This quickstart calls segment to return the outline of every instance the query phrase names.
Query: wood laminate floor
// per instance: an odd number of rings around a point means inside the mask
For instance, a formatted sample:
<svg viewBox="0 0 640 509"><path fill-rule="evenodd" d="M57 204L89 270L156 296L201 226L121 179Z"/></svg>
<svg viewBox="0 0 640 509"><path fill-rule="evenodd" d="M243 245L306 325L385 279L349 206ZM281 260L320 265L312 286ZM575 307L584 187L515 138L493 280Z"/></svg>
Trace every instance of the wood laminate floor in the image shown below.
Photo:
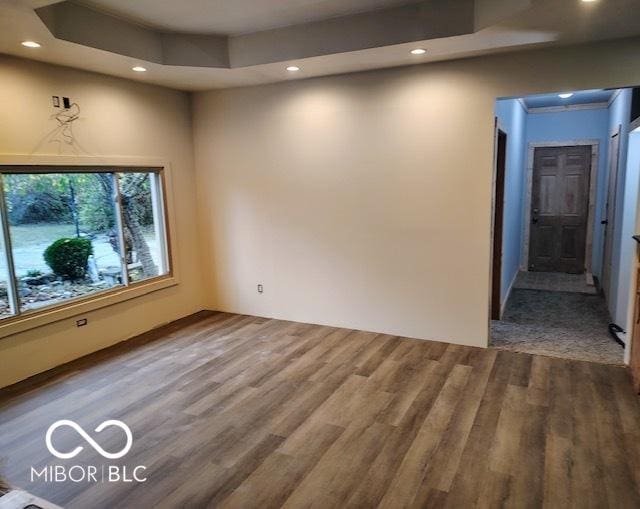
<svg viewBox="0 0 640 509"><path fill-rule="evenodd" d="M75 362L46 377L41 377L0 392L0 454L4 459L4 473L11 483L68 508L225 508L468 507L640 507L640 409L626 368L430 342L363 332L219 313L185 321ZM31 465L39 468L55 464L146 466L146 483L47 483L28 479ZM105 460L72 429L58 429L54 444L62 452L83 444L84 449L74 460L58 460L48 452L43 441L47 428L58 419L74 419L107 451L121 450L124 439L113 427L98 434L91 430L106 419L120 419L132 429L134 441L130 452L121 460Z"/></svg>

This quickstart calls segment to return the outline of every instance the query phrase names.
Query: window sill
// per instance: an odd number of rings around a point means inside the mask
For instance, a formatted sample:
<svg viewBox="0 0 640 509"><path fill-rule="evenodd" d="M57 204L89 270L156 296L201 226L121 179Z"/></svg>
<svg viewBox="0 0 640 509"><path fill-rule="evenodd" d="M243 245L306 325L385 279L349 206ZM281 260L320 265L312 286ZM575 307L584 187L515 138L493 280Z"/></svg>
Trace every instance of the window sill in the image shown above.
<svg viewBox="0 0 640 509"><path fill-rule="evenodd" d="M110 290L79 300L61 304L54 307L31 312L18 316L4 319L0 324L0 338L2 338L44 326L117 304L146 295L153 292L179 285L176 277L172 275L158 277L151 280L134 284L126 287Z"/></svg>

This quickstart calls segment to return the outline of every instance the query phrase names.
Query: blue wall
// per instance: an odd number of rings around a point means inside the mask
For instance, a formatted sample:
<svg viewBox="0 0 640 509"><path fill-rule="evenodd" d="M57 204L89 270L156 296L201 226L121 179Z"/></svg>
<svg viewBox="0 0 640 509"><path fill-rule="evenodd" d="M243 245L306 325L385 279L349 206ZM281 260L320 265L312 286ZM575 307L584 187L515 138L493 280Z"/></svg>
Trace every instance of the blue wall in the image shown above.
<svg viewBox="0 0 640 509"><path fill-rule="evenodd" d="M523 210L522 199L524 194L525 180L525 139L526 113L518 100L497 100L496 107L496 114L500 128L508 134L507 147L504 208L503 227L503 239L501 295L501 304L504 305L511 285L520 268L521 260L521 249L523 233Z"/></svg>
<svg viewBox="0 0 640 509"><path fill-rule="evenodd" d="M631 103L631 89L623 89L611 105L609 109L609 132L613 134L621 125L620 150L616 200L616 229L613 247L611 279L611 296L608 303L613 321L624 328L626 325L633 257L635 250L634 242L631 238L635 230L636 213L638 190L637 137L633 136L633 148L629 142L629 122Z"/></svg>
<svg viewBox="0 0 640 509"><path fill-rule="evenodd" d="M632 275L631 271L636 245L631 236L637 233L636 216L639 204L640 184L640 132L628 134L631 91L624 88L608 108L544 113L526 113L517 100L497 100L496 113L500 128L507 132L508 140L505 191L502 286L501 298L503 303L507 299L510 286L520 267L524 240L524 230L526 183L526 169L529 144L533 143L598 139L599 143L599 153L593 240L592 270L601 279L604 250L604 227L599 223L604 219L607 195L609 150L610 136L621 125L620 154L616 210L616 221L617 227L612 256L612 289L609 306L613 322L626 327Z"/></svg>
<svg viewBox="0 0 640 509"><path fill-rule="evenodd" d="M595 275L601 276L602 260L603 226L599 223L603 219L606 202L607 165L609 137L609 111L606 107L601 109L579 110L563 112L543 113L531 113L527 115L526 132L526 144L533 143L557 141L567 141L587 139L599 139L599 154L593 242L592 270Z"/></svg>

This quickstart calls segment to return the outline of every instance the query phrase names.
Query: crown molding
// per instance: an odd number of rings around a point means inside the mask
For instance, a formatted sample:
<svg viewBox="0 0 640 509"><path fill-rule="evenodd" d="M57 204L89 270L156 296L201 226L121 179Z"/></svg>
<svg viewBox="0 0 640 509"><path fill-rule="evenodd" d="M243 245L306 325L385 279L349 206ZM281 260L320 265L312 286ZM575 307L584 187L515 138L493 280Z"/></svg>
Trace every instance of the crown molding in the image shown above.
<svg viewBox="0 0 640 509"><path fill-rule="evenodd" d="M527 115L529 112L529 108L526 103L526 101L522 98L518 98L517 101L523 109Z"/></svg>
<svg viewBox="0 0 640 509"><path fill-rule="evenodd" d="M586 110L605 109L609 106L607 102L599 102L601 103L579 104L565 106L561 106L541 107L533 108L529 107L527 111L531 114L552 113L562 112L579 111Z"/></svg>

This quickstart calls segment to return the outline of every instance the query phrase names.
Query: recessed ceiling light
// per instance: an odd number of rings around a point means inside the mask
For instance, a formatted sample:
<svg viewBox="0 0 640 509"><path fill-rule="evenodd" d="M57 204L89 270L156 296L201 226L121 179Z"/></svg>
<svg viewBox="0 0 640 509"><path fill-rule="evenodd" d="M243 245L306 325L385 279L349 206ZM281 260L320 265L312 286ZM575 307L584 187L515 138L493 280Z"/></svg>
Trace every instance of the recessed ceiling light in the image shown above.
<svg viewBox="0 0 640 509"><path fill-rule="evenodd" d="M597 1L598 0L582 0L582 2L587 3L593 3Z"/></svg>
<svg viewBox="0 0 640 509"><path fill-rule="evenodd" d="M300 71L300 68L297 66L288 66L286 69L287 71L292 72L296 72Z"/></svg>
<svg viewBox="0 0 640 509"><path fill-rule="evenodd" d="M26 47L31 48L40 48L41 46L42 45L34 41L23 41L21 44Z"/></svg>
<svg viewBox="0 0 640 509"><path fill-rule="evenodd" d="M141 66L134 66L132 69L133 71L138 72L146 72L147 70L147 69Z"/></svg>
<svg viewBox="0 0 640 509"><path fill-rule="evenodd" d="M416 55L421 55L426 53L426 50L422 48L418 48L411 50L411 54Z"/></svg>
<svg viewBox="0 0 640 509"><path fill-rule="evenodd" d="M566 99L571 97L575 94L573 93L563 93L559 94L559 98Z"/></svg>

